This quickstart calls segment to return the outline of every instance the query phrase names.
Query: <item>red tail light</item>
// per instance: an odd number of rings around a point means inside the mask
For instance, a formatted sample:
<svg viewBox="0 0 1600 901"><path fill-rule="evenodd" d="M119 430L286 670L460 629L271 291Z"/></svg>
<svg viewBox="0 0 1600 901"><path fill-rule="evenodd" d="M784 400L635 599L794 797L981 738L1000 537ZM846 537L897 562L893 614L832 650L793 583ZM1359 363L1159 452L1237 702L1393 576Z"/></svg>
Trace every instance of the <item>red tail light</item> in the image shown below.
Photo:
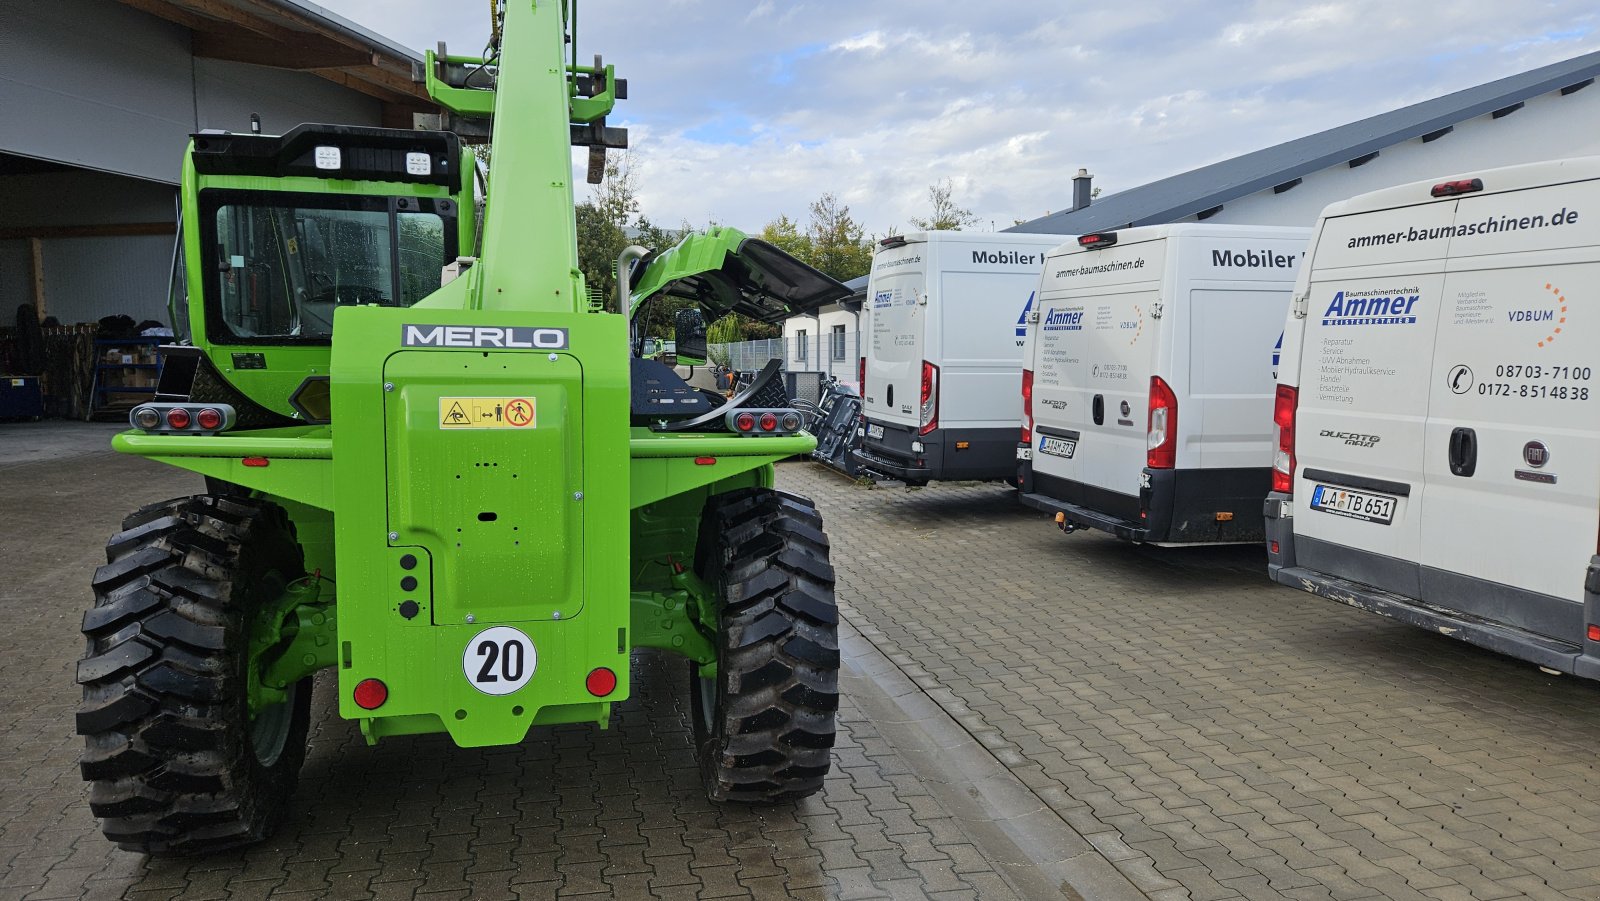
<svg viewBox="0 0 1600 901"><path fill-rule="evenodd" d="M169 427L176 430L183 430L188 428L191 422L191 416L188 410L180 407L176 407L169 410L166 415L166 419Z"/></svg>
<svg viewBox="0 0 1600 901"><path fill-rule="evenodd" d="M865 384L867 362L865 356L858 358L858 392L861 397L865 398Z"/></svg>
<svg viewBox="0 0 1600 901"><path fill-rule="evenodd" d="M924 359L921 371L921 402L919 434L925 435L938 428L938 386L939 368Z"/></svg>
<svg viewBox="0 0 1600 901"><path fill-rule="evenodd" d="M1032 404L1034 374L1031 369L1024 369L1022 373L1022 395L1023 415L1020 439L1022 443L1031 445L1031 438L1033 425Z"/></svg>
<svg viewBox="0 0 1600 901"><path fill-rule="evenodd" d="M373 710L383 705L387 701L388 693L386 684L378 679L369 678L361 681L355 687L353 693L353 699L358 706L366 710Z"/></svg>
<svg viewBox="0 0 1600 901"><path fill-rule="evenodd" d="M1294 473L1296 468L1295 451L1295 423L1297 412L1297 388L1280 384L1276 390L1273 418L1278 430L1272 475L1272 490L1292 494Z"/></svg>
<svg viewBox="0 0 1600 901"><path fill-rule="evenodd" d="M605 667L600 667L591 671L586 678L586 688L590 694L596 697L605 697L610 695L616 690L618 683L618 678L613 670Z"/></svg>
<svg viewBox="0 0 1600 901"><path fill-rule="evenodd" d="M1177 442L1177 397L1162 377L1156 376L1151 379L1149 395L1147 450L1147 467L1154 469L1171 469L1175 467Z"/></svg>
<svg viewBox="0 0 1600 901"><path fill-rule="evenodd" d="M771 432L776 430L778 426L778 419L776 415L772 413L765 413L760 416L759 424L762 431Z"/></svg>
<svg viewBox="0 0 1600 901"><path fill-rule="evenodd" d="M223 424L224 418L221 412L212 408L203 408L195 416L195 421L202 430L213 431L219 429Z"/></svg>

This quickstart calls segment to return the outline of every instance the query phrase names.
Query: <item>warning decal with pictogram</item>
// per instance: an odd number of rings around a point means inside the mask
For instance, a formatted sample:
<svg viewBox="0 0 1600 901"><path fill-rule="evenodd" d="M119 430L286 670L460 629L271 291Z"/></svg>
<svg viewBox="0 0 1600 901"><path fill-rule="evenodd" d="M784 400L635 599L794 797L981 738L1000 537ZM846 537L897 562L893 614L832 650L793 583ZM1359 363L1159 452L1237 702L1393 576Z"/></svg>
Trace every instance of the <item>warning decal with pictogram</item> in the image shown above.
<svg viewBox="0 0 1600 901"><path fill-rule="evenodd" d="M536 429L536 404L534 398L520 397L440 397L439 402L439 427L446 430L489 429Z"/></svg>

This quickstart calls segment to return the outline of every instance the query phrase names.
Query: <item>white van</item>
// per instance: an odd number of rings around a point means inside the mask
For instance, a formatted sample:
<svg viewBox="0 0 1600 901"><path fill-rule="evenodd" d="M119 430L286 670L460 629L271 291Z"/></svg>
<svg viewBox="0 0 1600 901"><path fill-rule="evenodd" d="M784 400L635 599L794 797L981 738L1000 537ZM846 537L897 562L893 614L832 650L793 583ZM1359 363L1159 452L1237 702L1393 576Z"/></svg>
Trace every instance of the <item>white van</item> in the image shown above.
<svg viewBox="0 0 1600 901"><path fill-rule="evenodd" d="M892 237L882 241L873 261L863 313L864 354L859 363L863 403L862 443L854 455L866 474L920 485L932 480L1008 480L1013 468L1022 351L1031 299L1046 252L1064 239L1051 235L936 231Z"/></svg>
<svg viewBox="0 0 1600 901"><path fill-rule="evenodd" d="M1266 513L1270 573L1278 582L1565 672L1600 679L1600 254L1600 156L1475 172L1383 190L1331 205L1323 212L1287 323L1275 410L1279 446Z"/></svg>
<svg viewBox="0 0 1600 901"><path fill-rule="evenodd" d="M1017 444L1017 481L1023 503L1054 514L1064 531L1096 527L1128 540L1163 546L1261 541L1263 534L1261 507L1269 487L1273 452L1272 412L1277 342L1311 229L1236 225L1178 224L1140 227L1083 236L1051 253L1040 278L1033 330L1024 351L1022 440Z"/></svg>

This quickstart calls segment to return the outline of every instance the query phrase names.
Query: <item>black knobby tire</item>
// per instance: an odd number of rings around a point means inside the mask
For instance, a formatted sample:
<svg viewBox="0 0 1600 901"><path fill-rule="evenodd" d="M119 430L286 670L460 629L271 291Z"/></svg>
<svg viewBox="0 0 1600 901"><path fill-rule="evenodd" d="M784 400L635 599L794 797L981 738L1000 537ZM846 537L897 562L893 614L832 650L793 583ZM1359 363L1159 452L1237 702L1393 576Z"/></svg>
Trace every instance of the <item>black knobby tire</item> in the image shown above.
<svg viewBox="0 0 1600 901"><path fill-rule="evenodd" d="M280 596L285 585L303 575L303 554L282 508L245 497L203 495L149 505L128 516L107 545L107 562L94 575L95 606L83 617L88 649L77 670L84 701L77 715L77 731L87 738L81 773L90 784L89 801L106 837L125 848L159 855L206 852L260 841L275 827L292 795L304 759L311 690L309 677L291 688L288 702L267 707L251 722L247 702L248 628L261 605Z"/></svg>
<svg viewBox="0 0 1600 901"><path fill-rule="evenodd" d="M700 680L696 665L690 665L691 708L697 754L707 795L714 801L773 802L809 796L821 789L829 769L836 731L839 657L833 568L828 563L828 541L815 507L809 500L770 489L745 489L712 497L704 509L695 570L716 593L723 612L717 632L718 672L715 680Z"/></svg>

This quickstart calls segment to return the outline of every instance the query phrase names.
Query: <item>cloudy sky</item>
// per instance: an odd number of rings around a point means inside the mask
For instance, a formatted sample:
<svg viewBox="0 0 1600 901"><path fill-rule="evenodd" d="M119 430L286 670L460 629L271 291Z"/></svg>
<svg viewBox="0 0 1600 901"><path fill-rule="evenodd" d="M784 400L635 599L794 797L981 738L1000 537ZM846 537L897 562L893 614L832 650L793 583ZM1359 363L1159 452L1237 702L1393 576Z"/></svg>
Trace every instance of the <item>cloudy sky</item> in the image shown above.
<svg viewBox="0 0 1600 901"><path fill-rule="evenodd" d="M579 17L581 59L600 51L631 84L618 123L629 127L647 215L661 224L718 222L755 230L781 213L804 220L808 203L824 192L835 192L870 232L883 232L927 211L927 185L949 177L958 202L999 228L1067 206L1072 173L1087 167L1108 193L1460 89L1600 49L1600 14L1591 0L1299 0L1123 0L1113 3L806 0L584 0ZM485 0L319 0L325 7L416 49L447 40L453 52L478 52L488 33Z"/></svg>

